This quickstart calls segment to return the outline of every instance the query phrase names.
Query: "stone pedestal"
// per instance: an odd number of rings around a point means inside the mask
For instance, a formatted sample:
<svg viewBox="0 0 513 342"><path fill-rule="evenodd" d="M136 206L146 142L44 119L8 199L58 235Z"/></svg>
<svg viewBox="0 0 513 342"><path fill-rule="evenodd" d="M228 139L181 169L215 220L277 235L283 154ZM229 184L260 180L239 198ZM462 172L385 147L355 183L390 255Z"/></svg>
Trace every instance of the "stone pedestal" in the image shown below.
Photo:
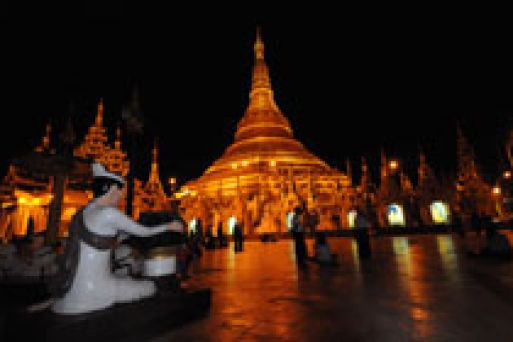
<svg viewBox="0 0 513 342"><path fill-rule="evenodd" d="M0 334L0 341L71 341L76 342L85 341L89 342L94 341L146 341L187 322L201 317L208 313L211 303L211 289L179 289L181 290L159 291L155 297L130 304L120 304L108 309L92 313L69 316L57 315L48 310L42 312L30 314L22 312L12 312L5 314L4 321L0 326L4 329Z"/></svg>

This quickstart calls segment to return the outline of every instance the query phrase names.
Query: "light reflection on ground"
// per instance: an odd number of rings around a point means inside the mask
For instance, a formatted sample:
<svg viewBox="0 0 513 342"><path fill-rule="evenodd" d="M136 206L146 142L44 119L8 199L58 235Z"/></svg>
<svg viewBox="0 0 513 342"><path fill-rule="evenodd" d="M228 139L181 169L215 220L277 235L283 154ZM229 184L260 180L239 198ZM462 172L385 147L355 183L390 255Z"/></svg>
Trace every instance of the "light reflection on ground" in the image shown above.
<svg viewBox="0 0 513 342"><path fill-rule="evenodd" d="M193 283L211 287L213 291L213 307L208 317L167 333L154 341L188 340L198 341L267 340L315 341L324 340L403 341L419 340L438 341L456 341L507 340L513 331L510 320L513 315L513 264L483 261L467 257L462 249L463 243L459 237L448 235L398 236L372 238L372 259L359 260L354 240L347 238L333 238L329 240L334 253L339 254L340 266L336 268L322 268L312 263L307 270L298 269L294 262L292 240L283 240L275 243L247 242L243 253L235 253L230 249L207 251L193 267ZM312 242L308 241L308 249L312 252Z"/></svg>

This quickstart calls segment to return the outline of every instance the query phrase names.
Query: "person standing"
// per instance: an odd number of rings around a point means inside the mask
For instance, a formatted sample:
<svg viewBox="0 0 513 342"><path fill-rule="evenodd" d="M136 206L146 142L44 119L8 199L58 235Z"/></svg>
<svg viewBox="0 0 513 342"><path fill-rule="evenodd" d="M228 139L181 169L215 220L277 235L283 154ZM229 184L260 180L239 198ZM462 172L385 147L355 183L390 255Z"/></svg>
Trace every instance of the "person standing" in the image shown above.
<svg viewBox="0 0 513 342"><path fill-rule="evenodd" d="M303 211L301 207L296 207L293 212L291 219L291 230L292 236L294 240L296 261L298 265L305 266L306 264L306 246L304 236L304 226L302 221L302 217Z"/></svg>
<svg viewBox="0 0 513 342"><path fill-rule="evenodd" d="M237 252L242 252L243 250L243 229L241 224L237 222L234 227L234 234L233 232L234 240L234 251Z"/></svg>
<svg viewBox="0 0 513 342"><path fill-rule="evenodd" d="M358 248L358 252L360 257L371 257L371 249L369 235L369 229L372 227L369 221L363 213L362 210L357 210L357 214L355 222L355 237L357 242Z"/></svg>
<svg viewBox="0 0 513 342"><path fill-rule="evenodd" d="M201 256L202 255L202 251L201 247L203 243L203 233L202 222L199 218L196 220L196 224L194 232L192 232L190 239L190 243L192 255L197 258Z"/></svg>

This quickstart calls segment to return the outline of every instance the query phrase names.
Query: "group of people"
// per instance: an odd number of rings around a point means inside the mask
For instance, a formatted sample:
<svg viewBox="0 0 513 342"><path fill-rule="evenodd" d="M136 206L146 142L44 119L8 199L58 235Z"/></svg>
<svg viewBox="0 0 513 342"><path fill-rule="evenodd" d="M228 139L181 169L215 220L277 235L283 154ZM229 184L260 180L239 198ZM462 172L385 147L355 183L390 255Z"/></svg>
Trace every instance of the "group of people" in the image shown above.
<svg viewBox="0 0 513 342"><path fill-rule="evenodd" d="M228 237L224 232L222 222L219 222L217 226L217 235L215 238L212 234L212 228L209 226L203 235L202 219L194 219L190 224L190 232L189 237L191 249L195 255L201 255L201 250L203 247L207 249L213 249L217 247L222 248L228 246ZM236 220L235 216L231 216L228 221L228 227L233 239L234 251L239 252L243 251L243 227L241 223Z"/></svg>
<svg viewBox="0 0 513 342"><path fill-rule="evenodd" d="M306 226L304 222L304 211L302 207L297 207L287 215L287 221L288 229L291 234L294 241L294 246L296 261L299 266L304 267L307 265L306 261L311 260L322 265L337 265L337 254L332 253L326 237L326 233L321 231L315 231L315 229L310 228L315 238L314 247L314 253L312 257L308 256L305 240ZM371 256L371 248L369 235L369 231L371 224L362 211L358 211L355 222L354 234L357 243L359 256L363 258Z"/></svg>
<svg viewBox="0 0 513 342"><path fill-rule="evenodd" d="M464 229L460 229L464 232L460 234L467 242L468 255L482 256L505 258L509 258L513 255L511 246L506 236L498 231L497 225L490 216L482 216L475 212L470 217L470 228L474 233L473 248L469 244L472 237L465 233Z"/></svg>

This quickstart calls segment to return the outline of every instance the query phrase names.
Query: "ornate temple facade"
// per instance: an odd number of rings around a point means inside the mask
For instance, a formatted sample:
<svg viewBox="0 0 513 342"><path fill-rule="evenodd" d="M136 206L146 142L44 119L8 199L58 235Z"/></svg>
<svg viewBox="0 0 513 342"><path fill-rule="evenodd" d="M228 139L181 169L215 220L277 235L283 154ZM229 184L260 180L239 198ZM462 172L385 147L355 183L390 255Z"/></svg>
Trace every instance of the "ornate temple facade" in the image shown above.
<svg viewBox="0 0 513 342"><path fill-rule="evenodd" d="M220 222L226 227L227 218L233 215L243 224L245 234L254 234L286 231L286 213L296 206L302 206L326 228L334 228L341 224L340 218L344 219L349 208L349 194L352 190L348 176L331 167L307 150L293 135L293 131L289 122L275 102L267 65L264 58L264 45L258 32L254 48L255 57L249 103L244 115L238 123L233 143L225 150L224 154L209 167L201 177L184 185L177 194L181 201L181 206L185 213L186 219L199 218L208 226L216 227Z"/></svg>
<svg viewBox="0 0 513 342"><path fill-rule="evenodd" d="M286 214L299 205L306 209L306 225L316 223L320 230L353 228L356 209L365 213L375 227L405 226L410 227L449 224L456 215L465 220L475 213L513 220L513 132L505 147L511 165L493 186L485 181L479 171L472 148L459 126L456 133L458 169L455 177L437 177L423 152L419 151L417 175L415 185L404 170L402 161L389 157L382 150L379 174L374 185L366 159L361 158L361 178L353 186L351 165L348 161L345 173L331 167L313 154L295 138L289 121L275 101L261 37L258 31L254 47L254 63L248 105L236 128L233 142L224 152L199 178L188 182L175 193L176 179L170 177L170 186L173 196L168 196L160 179L158 162L159 152L157 143L153 146L151 166L147 182L134 179L133 217L137 220L141 212L168 210L172 202L179 201L184 218L188 221L194 218L201 219L204 226L217 227L221 222L226 233L228 217L235 216L243 225L245 235L286 232ZM28 163L12 163L0 185L0 241L25 235L29 227L37 232L47 229L52 221L52 208L57 208L58 235L66 237L68 225L75 211L91 200L89 169L76 173L61 174L61 181L56 173L39 171ZM109 143L107 131L103 124L104 106L100 99L94 120L80 145L68 150L75 158L85 161L96 160L112 171L127 177L130 163L121 143L121 130L117 128L113 144ZM57 155L51 143L51 128L48 124L40 145L32 153L45 158ZM73 147L74 135L70 121L68 127L61 137L68 147ZM57 201L55 195L60 193L62 198Z"/></svg>
<svg viewBox="0 0 513 342"><path fill-rule="evenodd" d="M121 143L121 128L116 128L116 138L112 146L108 142L107 130L103 125L104 106L102 100L100 100L97 107L97 112L95 121L86 134L82 143L74 149L74 156L95 160L103 164L111 171L119 174L125 177L128 175L129 165L126 152L122 150Z"/></svg>
<svg viewBox="0 0 513 342"><path fill-rule="evenodd" d="M430 226L440 224L447 224L451 222L451 210L454 206L453 186L442 186L429 165L423 152L419 150L419 163L417 171L417 182L415 186L407 175L398 159L388 158L382 149L381 155L380 174L380 184L376 186L370 182L370 178L365 160L362 161L362 174L360 185L356 188L358 196L355 201L357 207L364 211L376 227L409 226L407 227Z"/></svg>
<svg viewBox="0 0 513 342"><path fill-rule="evenodd" d="M0 240L8 240L14 236L25 236L28 229L32 225L35 233L45 231L49 225L51 208L55 191L55 177L35 172L33 168L19 166L11 164L6 175L0 185ZM128 176L129 164L126 151L122 149L120 128L116 129L114 143L109 143L107 131L103 124L104 108L103 102L100 100L97 106L96 116L93 124L89 128L82 142L72 150L73 156L84 160L95 160L103 164L108 170L120 174L124 177ZM90 187L91 178L81 175L70 174L65 178L61 205L59 207L59 221L58 236L67 236L67 229L71 218L78 209L88 203L92 198ZM169 200L160 181L158 171L158 149L156 144L153 150L153 157L149 179L145 183L135 178L134 197L134 218L138 218L141 211L161 210L167 207ZM48 124L40 145L35 148L34 152L43 156L55 156L55 149L51 147L51 128ZM75 135L69 129L60 136L68 140ZM87 169L83 173L89 175L91 170ZM122 203L122 210L127 204Z"/></svg>
<svg viewBox="0 0 513 342"><path fill-rule="evenodd" d="M493 187L484 181L477 167L473 149L467 140L459 126L457 128L457 151L458 165L456 183L456 189L454 207L464 218L468 218L474 212L480 215L485 215L496 216L496 211L495 204L493 198Z"/></svg>
<svg viewBox="0 0 513 342"><path fill-rule="evenodd" d="M145 183L135 178L133 212L134 218L138 218L142 212L153 211L161 211L170 209L170 198L166 193L164 187L161 182L158 169L159 169L158 162L158 146L156 142L152 150L152 162L150 171L147 183Z"/></svg>

